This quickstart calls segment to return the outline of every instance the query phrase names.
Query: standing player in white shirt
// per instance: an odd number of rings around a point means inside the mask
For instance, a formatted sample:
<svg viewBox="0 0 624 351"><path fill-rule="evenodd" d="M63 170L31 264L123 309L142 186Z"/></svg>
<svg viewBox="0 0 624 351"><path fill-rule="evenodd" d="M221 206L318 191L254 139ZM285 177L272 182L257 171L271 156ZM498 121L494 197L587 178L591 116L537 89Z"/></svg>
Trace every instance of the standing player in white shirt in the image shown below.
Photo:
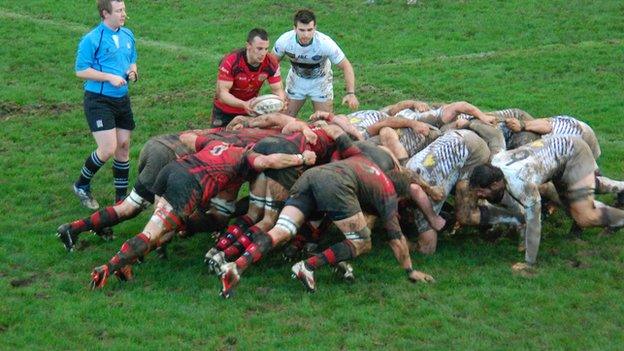
<svg viewBox="0 0 624 351"><path fill-rule="evenodd" d="M294 29L281 35L275 43L273 52L280 60L286 55L292 64L287 76L286 91L288 99L288 107L286 113L295 117L309 96L315 111L324 111L333 112L333 76L331 65L336 64L344 73L346 92L341 103L348 105L351 110L358 109L359 103L355 93L355 77L352 65L338 45L328 36L316 30L316 21L314 12L304 9L298 11L294 17Z"/></svg>

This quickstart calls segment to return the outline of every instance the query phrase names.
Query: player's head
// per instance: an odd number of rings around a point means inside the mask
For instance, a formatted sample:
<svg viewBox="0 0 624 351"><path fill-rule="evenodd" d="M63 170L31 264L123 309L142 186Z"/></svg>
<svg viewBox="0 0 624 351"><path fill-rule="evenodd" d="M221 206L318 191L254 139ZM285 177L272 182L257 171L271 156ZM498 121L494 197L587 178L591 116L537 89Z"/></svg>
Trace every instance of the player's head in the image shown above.
<svg viewBox="0 0 624 351"><path fill-rule="evenodd" d="M499 203L504 195L505 187L504 175L500 169L488 164L480 165L474 168L469 181L471 187L479 198L483 198L493 203Z"/></svg>
<svg viewBox="0 0 624 351"><path fill-rule="evenodd" d="M108 25L116 29L117 28L124 25L125 21L127 17L125 10L125 5L123 0L97 0L98 11L101 17L106 23Z"/></svg>
<svg viewBox="0 0 624 351"><path fill-rule="evenodd" d="M293 23L298 42L303 45L306 45L310 43L315 33L316 27L316 19L314 14L311 10L303 9L298 11L297 11L294 17Z"/></svg>
<svg viewBox="0 0 624 351"><path fill-rule="evenodd" d="M257 65L261 63L265 58L268 52L269 46L269 39L268 34L265 29L259 28L253 28L248 34L247 38L246 49L247 59L249 63L253 65Z"/></svg>
<svg viewBox="0 0 624 351"><path fill-rule="evenodd" d="M394 169L386 173L392 182L394 186L397 197L402 198L410 198L410 186L413 181L414 175L410 170L404 169Z"/></svg>

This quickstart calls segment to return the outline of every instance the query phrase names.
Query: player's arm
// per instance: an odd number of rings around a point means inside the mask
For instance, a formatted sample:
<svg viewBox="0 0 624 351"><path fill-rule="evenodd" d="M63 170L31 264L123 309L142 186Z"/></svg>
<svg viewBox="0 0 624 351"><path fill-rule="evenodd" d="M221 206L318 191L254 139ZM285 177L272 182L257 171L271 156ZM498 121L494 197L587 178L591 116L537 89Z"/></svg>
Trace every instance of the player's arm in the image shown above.
<svg viewBox="0 0 624 351"><path fill-rule="evenodd" d="M487 115L475 106L469 103L464 101L456 102L444 106L443 111L442 120L445 124L455 120L457 116L461 113L468 114L477 118L485 123L492 125L496 123L496 116Z"/></svg>
<svg viewBox="0 0 624 351"><path fill-rule="evenodd" d="M249 120L249 127L258 128L284 128L290 123L294 121L299 121L294 117L278 112L261 115L256 117Z"/></svg>
<svg viewBox="0 0 624 351"><path fill-rule="evenodd" d="M233 81L217 80L216 97L221 101L226 104L230 106L244 109L248 114L252 114L253 112L250 107L250 101L245 101L238 98L231 94L230 91L233 85Z"/></svg>
<svg viewBox="0 0 624 351"><path fill-rule="evenodd" d="M426 282L430 282L434 281L433 277L425 273L413 269L408 245L399 225L396 194L385 200L381 210L380 213L384 219L384 226L390 239L388 243L397 261L402 269L404 269L409 280L413 282L419 281Z"/></svg>
<svg viewBox="0 0 624 351"><path fill-rule="evenodd" d="M271 90L272 94L279 96L282 100L286 104L287 100L285 92L283 88L281 80L279 82L273 83L269 85ZM282 109L285 110L286 106Z"/></svg>
<svg viewBox="0 0 624 351"><path fill-rule="evenodd" d="M357 140L364 140L364 136L360 132L354 125L349 122L348 118L344 115L336 115L329 119L329 123L333 124L341 128L345 132ZM334 140L337 138L333 138Z"/></svg>
<svg viewBox="0 0 624 351"><path fill-rule="evenodd" d="M416 111L422 112L427 111L432 108L425 102L414 100L404 100L392 105L388 106L383 109L387 110L388 115L393 116L399 112L406 109L412 109Z"/></svg>
<svg viewBox="0 0 624 351"><path fill-rule="evenodd" d="M430 129L426 123L421 122L404 118L396 117L388 117L368 127L367 130L371 136L378 135L380 130L385 127L389 127L394 129L403 128L409 128L413 129L417 133L427 135Z"/></svg>
<svg viewBox="0 0 624 351"><path fill-rule="evenodd" d="M552 132L552 125L550 119L546 118L530 120L521 120L514 118L508 118L505 122L508 128L514 132L526 131L531 132L542 135Z"/></svg>
<svg viewBox="0 0 624 351"><path fill-rule="evenodd" d="M318 137L314 132L310 129L308 124L293 117L288 116L293 119L293 120L287 124L282 128L282 134L290 134L294 133L299 132L303 133L308 143L312 144L316 144Z"/></svg>
<svg viewBox="0 0 624 351"><path fill-rule="evenodd" d="M311 151L307 150L300 154L287 154L279 153L267 155L264 155L251 151L247 157L254 169L261 171L268 169L281 169L295 166L312 165L316 162L316 154Z"/></svg>
<svg viewBox="0 0 624 351"><path fill-rule="evenodd" d="M200 142L200 143L197 142L199 138L199 136L196 132L188 131L190 132L185 132L181 134L180 134L179 138L182 143L192 150L196 152L201 149L205 146L205 143ZM199 144L199 148L198 150L198 146Z"/></svg>
<svg viewBox="0 0 624 351"><path fill-rule="evenodd" d="M336 65L344 72L346 92L342 100L342 104L346 104L350 109L354 110L358 108L359 102L355 93L355 76L353 68L349 60L346 57Z"/></svg>
<svg viewBox="0 0 624 351"><path fill-rule="evenodd" d="M541 200L537 186L533 184L529 184L525 189L525 193L522 200L525 212L526 223L525 230L525 243L526 247L525 258L525 263L530 266L534 265L536 263L541 237Z"/></svg>

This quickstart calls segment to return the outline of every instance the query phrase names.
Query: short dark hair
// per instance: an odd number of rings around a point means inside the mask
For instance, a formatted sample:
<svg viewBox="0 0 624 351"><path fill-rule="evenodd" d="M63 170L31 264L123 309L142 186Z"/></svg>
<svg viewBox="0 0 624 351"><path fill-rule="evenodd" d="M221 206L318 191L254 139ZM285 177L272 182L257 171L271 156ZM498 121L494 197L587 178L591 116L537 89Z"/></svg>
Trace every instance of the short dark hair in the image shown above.
<svg viewBox="0 0 624 351"><path fill-rule="evenodd" d="M316 23L316 19L314 14L311 10L305 9L301 9L295 13L293 23L296 26L298 22L303 24L307 24L312 22Z"/></svg>
<svg viewBox="0 0 624 351"><path fill-rule="evenodd" d="M98 9L100 16L103 20L104 17L103 12L104 10L110 14L112 14L112 2L125 2L122 0L98 0L97 3Z"/></svg>
<svg viewBox="0 0 624 351"><path fill-rule="evenodd" d="M413 182L415 182L411 171L406 169L394 169L385 173L390 179L395 187L395 191L398 197L410 197L410 187Z"/></svg>
<svg viewBox="0 0 624 351"><path fill-rule="evenodd" d="M248 33L247 38L247 42L250 43L254 40L255 37L259 37L260 39L265 41L269 40L267 31L261 28L254 28Z"/></svg>
<svg viewBox="0 0 624 351"><path fill-rule="evenodd" d="M471 187L487 188L493 183L504 179L503 172L497 167L487 164L476 166L471 175L469 183Z"/></svg>

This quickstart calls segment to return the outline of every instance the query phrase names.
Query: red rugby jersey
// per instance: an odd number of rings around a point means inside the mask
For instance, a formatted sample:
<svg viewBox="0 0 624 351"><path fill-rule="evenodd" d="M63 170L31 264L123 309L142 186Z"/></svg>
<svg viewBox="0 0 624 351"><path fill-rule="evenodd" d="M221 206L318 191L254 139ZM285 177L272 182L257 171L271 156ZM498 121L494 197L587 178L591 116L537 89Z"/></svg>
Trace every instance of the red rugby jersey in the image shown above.
<svg viewBox="0 0 624 351"><path fill-rule="evenodd" d="M264 81L268 80L269 84L281 82L279 61L273 54L269 53L258 67L250 67L246 60L246 54L245 49L240 49L227 55L223 58L219 67L218 80L234 82L229 92L237 98L246 101L258 96L261 87ZM214 103L216 107L229 114L246 114L245 110L228 105L219 100L215 97Z"/></svg>

